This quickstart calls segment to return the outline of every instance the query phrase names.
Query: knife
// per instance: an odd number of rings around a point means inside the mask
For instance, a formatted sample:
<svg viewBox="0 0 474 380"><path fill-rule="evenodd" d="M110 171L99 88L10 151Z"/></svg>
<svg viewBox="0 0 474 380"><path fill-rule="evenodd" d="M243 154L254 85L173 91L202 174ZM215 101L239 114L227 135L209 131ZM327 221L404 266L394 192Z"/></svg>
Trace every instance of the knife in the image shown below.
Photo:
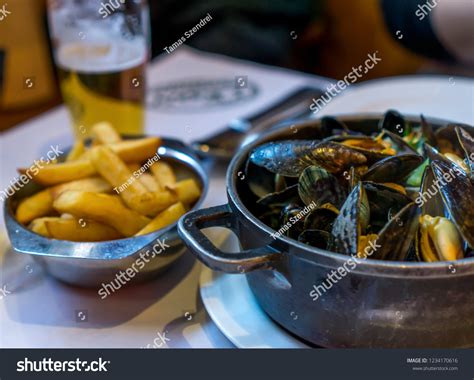
<svg viewBox="0 0 474 380"><path fill-rule="evenodd" d="M253 134L262 132L280 122L285 120L307 116L311 114L310 106L314 99L318 98L324 93L324 89L313 87L303 87L294 91L264 110L245 118L232 120L223 131L221 131L202 140L195 141L190 143L198 155L204 158L212 158L225 161L230 160L241 145L250 130Z"/></svg>

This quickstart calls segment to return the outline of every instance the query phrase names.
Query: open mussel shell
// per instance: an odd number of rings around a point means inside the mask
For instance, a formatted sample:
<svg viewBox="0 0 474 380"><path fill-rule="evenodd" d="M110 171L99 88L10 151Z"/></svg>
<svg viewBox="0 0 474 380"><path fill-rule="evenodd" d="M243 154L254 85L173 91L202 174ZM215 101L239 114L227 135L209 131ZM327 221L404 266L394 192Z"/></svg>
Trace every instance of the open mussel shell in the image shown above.
<svg viewBox="0 0 474 380"><path fill-rule="evenodd" d="M447 218L439 216L435 217L428 215L423 215L420 219L420 225L418 233L416 237L416 254L419 260L427 262L448 261L452 261L464 258L464 244L461 236L454 223Z"/></svg>
<svg viewBox="0 0 474 380"><path fill-rule="evenodd" d="M326 250L331 244L332 236L329 232L320 230L313 229L309 229L303 231L298 237L298 241L312 246L321 249Z"/></svg>
<svg viewBox="0 0 474 380"><path fill-rule="evenodd" d="M444 154L447 153L453 153L461 157L464 155L464 151L459 143L458 136L456 131L458 128L462 128L467 131L472 135L474 132L474 127L464 124L456 124L452 123L445 126L436 130L435 134L436 138L436 146L439 151Z"/></svg>
<svg viewBox="0 0 474 380"><path fill-rule="evenodd" d="M420 116L421 122L421 131L425 142L432 146L436 146L437 142L435 134L432 125L429 123L427 121L423 115Z"/></svg>
<svg viewBox="0 0 474 380"><path fill-rule="evenodd" d="M387 130L395 134L402 136L402 137L408 134L409 132L407 124L403 116L398 112L394 110L388 110L385 114L379 125L379 130Z"/></svg>
<svg viewBox="0 0 474 380"><path fill-rule="evenodd" d="M254 164L248 159L246 166L244 174L240 172L240 179L246 180L249 188L253 194L260 198L265 196L276 191L275 174L269 171L262 167L258 166Z"/></svg>
<svg viewBox="0 0 474 380"><path fill-rule="evenodd" d="M257 147L250 153L249 161L256 166L262 167L275 174L282 175L286 177L298 177L305 168L313 163L310 156L320 142L317 140L286 140L284 141L270 142Z"/></svg>
<svg viewBox="0 0 474 380"><path fill-rule="evenodd" d="M364 182L363 186L364 186L369 201L370 209L370 222L373 228L380 230L384 227L389 219L387 209L396 214L413 201L406 195L392 187L387 186L383 184L372 182Z"/></svg>
<svg viewBox="0 0 474 380"><path fill-rule="evenodd" d="M296 239L300 235L304 228L304 219L302 211L303 211L303 207L295 203L290 203L282 209L281 214L281 226L286 228L285 232L286 236Z"/></svg>
<svg viewBox="0 0 474 380"><path fill-rule="evenodd" d="M420 166L424 161L423 157L417 154L402 154L400 155L388 157L372 165L362 179L365 181L398 183L403 183L410 173Z"/></svg>
<svg viewBox="0 0 474 380"><path fill-rule="evenodd" d="M304 223L304 230L323 230L321 231L331 232L333 224L340 212L331 204L327 204L314 210L306 216Z"/></svg>
<svg viewBox="0 0 474 380"><path fill-rule="evenodd" d="M361 135L359 136L349 136L345 135L343 136L334 136L329 138L322 142L322 144L327 143L337 143L348 149L349 149L365 156L367 164L370 165L382 159L392 156L396 152L389 152L386 145L380 140L375 137ZM361 163L354 162L352 165L361 165Z"/></svg>
<svg viewBox="0 0 474 380"><path fill-rule="evenodd" d="M364 233L370 217L370 211L368 199L362 183L359 183L350 194L342 207L339 214L334 223L332 230L332 234L334 238L333 246L331 248L340 253L347 255L356 255L358 251L358 241L360 233Z"/></svg>
<svg viewBox="0 0 474 380"><path fill-rule="evenodd" d="M415 201L421 209L423 215L429 215L434 217L439 216L445 216L445 209L443 201L439 189L435 182L435 177L431 166L427 166L424 172L423 177L422 184L418 195Z"/></svg>
<svg viewBox="0 0 474 380"><path fill-rule="evenodd" d="M474 137L461 127L456 127L456 133L458 137L459 142L464 152L465 161L468 168L471 179L474 179Z"/></svg>
<svg viewBox="0 0 474 380"><path fill-rule="evenodd" d="M418 154L417 150L415 149L399 135L387 130L383 130L383 136L391 140L391 145L396 148L397 153L402 154Z"/></svg>
<svg viewBox="0 0 474 380"><path fill-rule="evenodd" d="M474 197L474 185L465 172L452 162L437 161L430 163L436 179L440 185L440 191L444 202L449 212L451 218L455 223L461 234L471 248L474 248L474 208L472 204Z"/></svg>
<svg viewBox="0 0 474 380"><path fill-rule="evenodd" d="M302 173L299 178L298 185L298 192L301 199L306 205L314 205L314 207L318 207L326 203L330 203L334 205L338 208L344 203L347 195L345 188L340 183L336 177L324 169L318 166L308 166Z"/></svg>
<svg viewBox="0 0 474 380"><path fill-rule="evenodd" d="M370 258L382 260L402 261L406 260L408 254L418 228L420 209L415 203L410 203L394 216L379 233L375 243L375 247L372 251Z"/></svg>
<svg viewBox="0 0 474 380"><path fill-rule="evenodd" d="M345 123L331 116L325 116L321 118L321 127L325 133L326 131L327 135L353 134L357 132L351 131Z"/></svg>
<svg viewBox="0 0 474 380"><path fill-rule="evenodd" d="M300 199L298 193L298 184L290 186L285 189L281 191L268 194L258 200L257 205L271 207L276 208L274 207L282 208L289 204L298 203Z"/></svg>

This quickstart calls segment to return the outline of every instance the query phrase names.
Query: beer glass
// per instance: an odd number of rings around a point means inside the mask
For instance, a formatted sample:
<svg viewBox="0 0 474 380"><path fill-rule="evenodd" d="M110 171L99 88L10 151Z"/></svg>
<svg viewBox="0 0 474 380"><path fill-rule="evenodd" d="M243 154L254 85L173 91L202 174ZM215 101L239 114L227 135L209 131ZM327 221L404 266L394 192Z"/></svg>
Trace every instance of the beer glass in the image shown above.
<svg viewBox="0 0 474 380"><path fill-rule="evenodd" d="M63 101L68 107L76 137L81 139L90 136L90 129L96 123L107 120L120 134L142 134L144 129L145 85L145 68L149 55L149 14L147 0L48 0L48 20Z"/></svg>

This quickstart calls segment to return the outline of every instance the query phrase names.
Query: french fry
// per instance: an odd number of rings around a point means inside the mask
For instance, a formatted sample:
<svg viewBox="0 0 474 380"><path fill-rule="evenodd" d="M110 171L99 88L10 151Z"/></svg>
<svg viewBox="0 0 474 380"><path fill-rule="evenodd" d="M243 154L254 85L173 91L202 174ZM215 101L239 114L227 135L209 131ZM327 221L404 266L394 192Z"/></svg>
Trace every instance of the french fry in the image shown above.
<svg viewBox="0 0 474 380"><path fill-rule="evenodd" d="M67 156L66 161L74 161L80 158L85 152L85 148L84 144L82 140L79 140L74 143L73 147Z"/></svg>
<svg viewBox="0 0 474 380"><path fill-rule="evenodd" d="M53 203L54 199L58 197L62 192L70 190L77 190L95 192L108 192L113 191L111 187L104 179L97 177L91 177L62 184L43 190L21 201L16 211L16 217L19 222L23 224L27 224L34 219L50 214L54 212Z"/></svg>
<svg viewBox="0 0 474 380"><path fill-rule="evenodd" d="M177 221L186 211L182 203L179 202L172 205L160 213L147 225L134 236L144 235L154 231L158 230L171 224Z"/></svg>
<svg viewBox="0 0 474 380"><path fill-rule="evenodd" d="M109 225L125 236L132 236L150 222L150 219L124 206L121 201L110 195L78 191L65 191L54 201L53 206L59 213L68 213L73 215L77 218L82 218L89 219Z"/></svg>
<svg viewBox="0 0 474 380"><path fill-rule="evenodd" d="M161 143L161 139L157 137L148 137L139 139L127 140L116 143L110 145L110 148L124 161L128 163L139 162L143 162L153 157L157 154L157 150Z"/></svg>
<svg viewBox="0 0 474 380"><path fill-rule="evenodd" d="M150 170L160 185L162 189L169 188L173 188L176 183L176 177L171 166L165 162L159 161L150 166Z"/></svg>
<svg viewBox="0 0 474 380"><path fill-rule="evenodd" d="M120 195L127 206L132 209L144 215L154 216L158 212L162 210L158 200L153 193L148 190L130 171L124 162L108 147L96 147L91 154L91 159L96 169L114 188Z"/></svg>
<svg viewBox="0 0 474 380"><path fill-rule="evenodd" d="M102 193L107 193L112 191L112 188L109 183L102 178L98 177L90 177L60 184L50 188L50 190L53 200L57 198L62 192L72 190L73 190Z"/></svg>
<svg viewBox="0 0 474 380"><path fill-rule="evenodd" d="M54 211L53 206L53 198L48 188L29 197L22 200L19 204L16 211L16 217L19 222L23 224L26 224L37 218L47 215Z"/></svg>
<svg viewBox="0 0 474 380"><path fill-rule="evenodd" d="M71 181L92 176L97 172L89 160L78 160L76 161L45 165L41 168L36 168L37 172L36 175L32 172L34 181L45 186L49 186ZM17 170L22 174L24 174L29 170L27 169L21 168Z"/></svg>
<svg viewBox="0 0 474 380"><path fill-rule="evenodd" d="M140 164L138 163L128 163L127 166L128 168L132 173L136 171L140 170Z"/></svg>
<svg viewBox="0 0 474 380"><path fill-rule="evenodd" d="M151 192L158 192L162 189L160 185L152 175L148 173L144 173L139 176L139 178L140 182Z"/></svg>
<svg viewBox="0 0 474 380"><path fill-rule="evenodd" d="M122 139L118 133L109 122L102 122L95 124L92 128L92 134L94 139L97 143L106 145L120 142Z"/></svg>
<svg viewBox="0 0 474 380"><path fill-rule="evenodd" d="M80 221L74 218L67 219L59 218L51 219L44 222L49 237L56 239L64 240L85 242L102 241L117 239L123 237L120 233L110 226L90 220Z"/></svg>
<svg viewBox="0 0 474 380"><path fill-rule="evenodd" d="M173 204L179 201L177 194L173 192L168 190L163 190L165 191L161 191L153 193L155 197L156 201L156 210L157 210L154 215L158 214L157 213L162 211Z"/></svg>
<svg viewBox="0 0 474 380"><path fill-rule="evenodd" d="M194 179L186 179L175 183L174 187L167 189L174 193L180 201L187 205L191 204L197 200L198 200L201 194L201 191L198 185Z"/></svg>
<svg viewBox="0 0 474 380"><path fill-rule="evenodd" d="M41 217L43 218L38 218L33 220L28 226L30 230L40 235L47 237L49 237L49 235L48 231L46 227L46 221L55 220L61 219L57 217Z"/></svg>

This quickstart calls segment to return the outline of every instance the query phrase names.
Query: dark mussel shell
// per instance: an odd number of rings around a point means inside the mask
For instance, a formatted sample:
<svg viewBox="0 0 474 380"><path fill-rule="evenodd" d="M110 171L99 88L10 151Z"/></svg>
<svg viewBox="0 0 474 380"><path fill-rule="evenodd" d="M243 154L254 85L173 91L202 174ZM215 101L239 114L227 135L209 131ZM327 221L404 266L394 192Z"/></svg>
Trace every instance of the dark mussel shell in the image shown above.
<svg viewBox="0 0 474 380"><path fill-rule="evenodd" d="M332 234L334 238L334 243L332 248L337 252L347 255L357 255L359 234L364 231L367 226L370 215L370 210L368 200L362 183L359 183L350 194L341 209L339 214L334 223L332 230Z"/></svg>
<svg viewBox="0 0 474 380"><path fill-rule="evenodd" d="M385 114L379 125L379 130L387 130L402 137L408 135L410 131L406 122L404 118L398 111L392 110L388 110Z"/></svg>
<svg viewBox="0 0 474 380"><path fill-rule="evenodd" d="M329 204L322 207L316 209L306 216L304 224L304 230L320 230L328 232L331 232L333 224L339 214L339 212L334 206Z"/></svg>
<svg viewBox="0 0 474 380"><path fill-rule="evenodd" d="M364 182L363 185L366 191L370 207L370 221L372 228L378 231L384 227L389 219L388 210L395 214L413 201L410 198L401 192L383 184L372 182Z"/></svg>
<svg viewBox="0 0 474 380"><path fill-rule="evenodd" d="M350 130L345 123L331 116L324 116L321 120L321 126L324 131L327 132L327 135L344 134L351 134L355 133Z"/></svg>
<svg viewBox="0 0 474 380"><path fill-rule="evenodd" d="M345 147L362 154L366 157L367 163L370 165L382 159L389 157L394 155L383 151L386 149L384 145L374 137L366 136L334 136L324 140L323 143L328 142L339 143Z"/></svg>
<svg viewBox="0 0 474 380"><path fill-rule="evenodd" d="M239 172L240 177L238 177L242 180L246 180L249 188L253 194L260 198L279 190L278 188L278 183L275 177L275 174L269 171L263 167L258 166L254 164L248 159L245 170L245 174Z"/></svg>
<svg viewBox="0 0 474 380"><path fill-rule="evenodd" d="M458 136L456 131L458 128L462 128L466 131L473 131L473 127L465 124L449 124L435 131L436 141L436 146L438 150L442 153L453 153L459 156L463 158L464 152L462 148L459 143Z"/></svg>
<svg viewBox="0 0 474 380"><path fill-rule="evenodd" d="M282 208L289 204L294 203L298 203L300 200L298 193L298 184L290 186L280 192L276 192L268 194L258 200L257 204L262 206Z"/></svg>
<svg viewBox="0 0 474 380"><path fill-rule="evenodd" d="M392 146L395 146L398 153L405 154L418 154L417 150L413 148L410 144L403 139L403 138L396 134L387 130L383 130L383 132L384 136L389 138L392 142Z"/></svg>
<svg viewBox="0 0 474 380"><path fill-rule="evenodd" d="M469 169L471 179L474 179L474 137L461 127L456 127L456 133L458 137L459 142L464 152L465 161Z"/></svg>
<svg viewBox="0 0 474 380"><path fill-rule="evenodd" d="M340 183L338 179L326 170L318 166L308 166L302 173L299 178L298 185L298 192L301 199L306 205L313 204L316 208L326 203L330 203L334 205L338 208L344 203L347 195L345 188Z"/></svg>
<svg viewBox="0 0 474 380"><path fill-rule="evenodd" d="M383 260L402 261L406 260L417 231L419 223L420 208L414 203L411 203L406 206L392 218L380 232L378 237L375 243L375 247L371 254L370 258L375 259Z"/></svg>
<svg viewBox="0 0 474 380"><path fill-rule="evenodd" d="M474 246L474 208L472 204L474 197L474 184L463 170L453 163L442 161L434 161L431 164L436 180L441 184L440 191L444 202L452 219L458 228L463 237L472 249Z"/></svg>
<svg viewBox="0 0 474 380"><path fill-rule="evenodd" d="M382 183L384 182L401 183L417 168L422 164L424 160L423 157L417 154L404 154L400 155L388 157L372 165L362 179L365 181L370 181Z"/></svg>
<svg viewBox="0 0 474 380"><path fill-rule="evenodd" d="M299 235L303 232L304 226L304 218L302 213L303 207L301 207L297 204L290 203L282 209L281 214L281 226L286 226L288 227L285 233L285 235L292 238L297 239Z"/></svg>
<svg viewBox="0 0 474 380"><path fill-rule="evenodd" d="M427 166L423 175L422 183L419 194L415 201L421 209L421 215L429 215L434 217L441 216L445 216L445 210L443 200L440 193L439 188L434 182L435 178L431 166Z"/></svg>
<svg viewBox="0 0 474 380"><path fill-rule="evenodd" d="M326 250L331 244L332 239L332 235L327 231L315 230L304 230L298 237L298 241L320 249Z"/></svg>
<svg viewBox="0 0 474 380"><path fill-rule="evenodd" d="M424 139L425 142L432 146L436 146L437 142L435 134L433 128L431 124L427 122L423 115L420 116L421 122L421 127L422 135Z"/></svg>
<svg viewBox="0 0 474 380"><path fill-rule="evenodd" d="M335 174L348 170L353 166L358 166L363 165L368 161L365 155L350 147L335 142L325 141L317 145L311 153L310 161L313 165L317 165L325 169L329 172Z"/></svg>
<svg viewBox="0 0 474 380"><path fill-rule="evenodd" d="M273 173L282 175L288 177L298 177L305 168L313 163L310 156L319 143L319 140L286 140L284 141L270 142L257 147L251 152L249 159L251 163L264 168Z"/></svg>

